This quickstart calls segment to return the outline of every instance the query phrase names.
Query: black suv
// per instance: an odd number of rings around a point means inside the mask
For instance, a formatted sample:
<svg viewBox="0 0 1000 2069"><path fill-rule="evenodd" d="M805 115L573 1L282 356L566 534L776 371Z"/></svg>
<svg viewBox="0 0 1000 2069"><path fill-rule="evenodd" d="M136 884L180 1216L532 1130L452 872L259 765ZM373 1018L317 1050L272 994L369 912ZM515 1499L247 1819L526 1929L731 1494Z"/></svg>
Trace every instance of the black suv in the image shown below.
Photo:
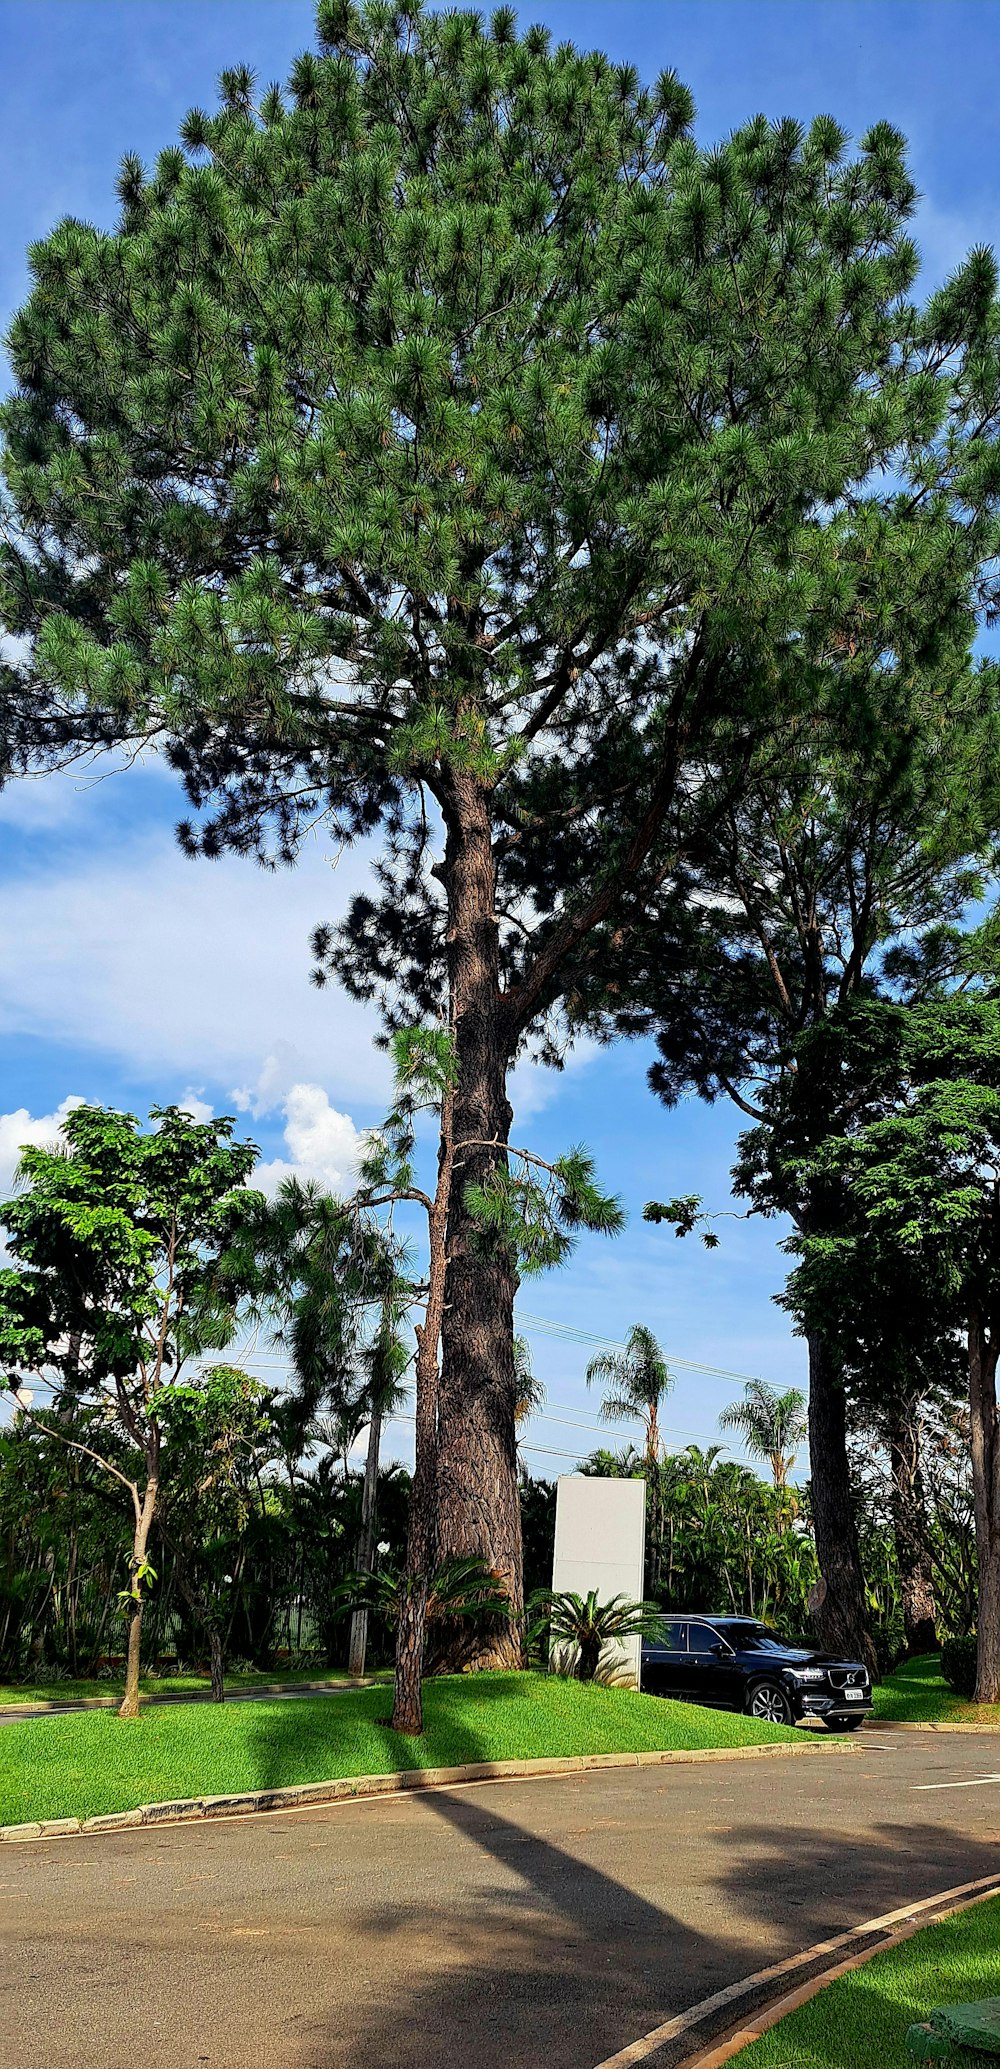
<svg viewBox="0 0 1000 2069"><path fill-rule="evenodd" d="M692 1615L664 1619L661 1637L642 1641L641 1687L644 1692L744 1712L765 1721L785 1724L815 1717L836 1732L858 1728L872 1708L872 1689L869 1673L860 1662L840 1660L816 1650L789 1645L764 1624L748 1618Z"/></svg>

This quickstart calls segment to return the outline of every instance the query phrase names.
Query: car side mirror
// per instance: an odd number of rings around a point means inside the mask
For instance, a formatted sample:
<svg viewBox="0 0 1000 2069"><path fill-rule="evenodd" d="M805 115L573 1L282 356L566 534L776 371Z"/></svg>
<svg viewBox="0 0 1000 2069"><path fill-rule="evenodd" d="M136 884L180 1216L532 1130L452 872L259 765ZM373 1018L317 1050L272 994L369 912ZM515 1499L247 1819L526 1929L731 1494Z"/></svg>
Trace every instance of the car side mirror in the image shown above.
<svg viewBox="0 0 1000 2069"><path fill-rule="evenodd" d="M716 1656L732 1656L732 1649L728 1644L723 1641L719 1640L711 1648L712 1654Z"/></svg>

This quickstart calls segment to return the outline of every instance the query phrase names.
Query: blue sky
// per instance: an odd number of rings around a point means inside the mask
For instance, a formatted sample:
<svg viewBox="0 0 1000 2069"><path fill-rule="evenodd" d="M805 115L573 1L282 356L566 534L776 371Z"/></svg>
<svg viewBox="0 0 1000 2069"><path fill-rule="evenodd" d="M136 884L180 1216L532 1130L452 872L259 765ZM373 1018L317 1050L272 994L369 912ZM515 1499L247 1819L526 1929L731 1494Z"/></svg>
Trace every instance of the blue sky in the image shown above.
<svg viewBox="0 0 1000 2069"><path fill-rule="evenodd" d="M313 1170L333 1182L347 1170L356 1131L378 1119L387 1086L369 1015L337 995L310 990L308 932L317 920L335 916L364 875L364 857L335 858L317 842L293 872L265 877L246 861L186 862L171 834L181 801L170 775L154 768L21 785L0 798L0 1183L5 1183L17 1142L50 1130L63 1100L81 1096L136 1108L191 1094L219 1112L240 1102L268 1163ZM700 138L710 142L761 109L770 117L829 112L857 136L875 119L890 119L906 132L922 200L916 226L929 284L950 269L972 243L994 243L1000 218L1000 8L995 0L573 0L540 0L521 16L635 62L646 76L672 65L695 93ZM524 1289L526 1312L617 1340L643 1319L677 1358L792 1384L804 1378L804 1354L772 1300L784 1274L774 1226L724 1221L722 1248L710 1254L641 1223L646 1198L696 1191L723 1208L738 1118L722 1106L663 1112L645 1089L646 1054L637 1045L577 1059L561 1077L518 1074L518 1135L543 1151L584 1139L630 1212L629 1230L613 1244L589 1239L564 1271ZM246 60L264 80L281 77L311 36L312 8L301 0L0 0L0 314L5 324L26 290L25 247L68 212L111 226L117 163L128 149L148 158L173 138L188 107L210 104L220 67ZM583 1385L587 1345L534 1333L534 1361L548 1388L548 1416L529 1432L533 1468L554 1474L597 1441L594 1401ZM681 1369L665 1419L674 1442L710 1441L735 1384Z"/></svg>

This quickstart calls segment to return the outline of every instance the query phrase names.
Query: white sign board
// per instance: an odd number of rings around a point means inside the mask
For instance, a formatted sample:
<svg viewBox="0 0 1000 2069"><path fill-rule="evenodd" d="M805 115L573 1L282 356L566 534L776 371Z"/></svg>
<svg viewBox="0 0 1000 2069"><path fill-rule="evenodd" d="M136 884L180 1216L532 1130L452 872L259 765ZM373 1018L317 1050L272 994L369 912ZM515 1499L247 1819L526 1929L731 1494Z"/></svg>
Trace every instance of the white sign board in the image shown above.
<svg viewBox="0 0 1000 2069"><path fill-rule="evenodd" d="M600 1602L621 1594L633 1603L644 1598L645 1480L572 1476L561 1477L557 1483L553 1591L586 1594L595 1588ZM601 1668L610 1668L623 1683L638 1687L641 1639L635 1637L605 1648Z"/></svg>

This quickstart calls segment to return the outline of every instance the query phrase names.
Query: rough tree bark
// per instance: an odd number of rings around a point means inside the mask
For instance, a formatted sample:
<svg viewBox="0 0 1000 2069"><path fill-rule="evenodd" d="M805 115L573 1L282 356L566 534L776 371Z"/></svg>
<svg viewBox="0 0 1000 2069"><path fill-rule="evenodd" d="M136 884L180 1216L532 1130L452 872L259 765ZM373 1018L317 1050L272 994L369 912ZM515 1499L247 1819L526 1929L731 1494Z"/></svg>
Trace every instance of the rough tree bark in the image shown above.
<svg viewBox="0 0 1000 2069"><path fill-rule="evenodd" d="M506 1087L512 1044L500 986L492 831L488 792L476 778L454 773L445 807L446 847L442 874L449 902L449 974L456 1061L453 1122L456 1160L448 1198L446 1290L443 1314L438 1471L438 1557L481 1557L503 1580L510 1602L510 1615L479 1630L472 1620L447 1637L439 1664L451 1667L508 1667L523 1664L521 1519L517 1479L513 1347L516 1274L504 1257L486 1252L464 1201L469 1183L485 1184L505 1164L512 1114Z"/></svg>
<svg viewBox="0 0 1000 2069"><path fill-rule="evenodd" d="M811 1334L808 1339L810 1388L809 1397L810 1484L817 1553L826 1591L815 1616L822 1646L841 1657L860 1660L877 1676L877 1660L868 1625L847 1447L846 1398L822 1338Z"/></svg>
<svg viewBox="0 0 1000 2069"><path fill-rule="evenodd" d="M900 1579L905 1640L910 1655L933 1651L937 1645L933 1566L927 1535L926 1512L920 1454L919 1401L899 1401L893 1404L886 1418L886 1434L890 1463L890 1500L896 1556Z"/></svg>
<svg viewBox="0 0 1000 2069"><path fill-rule="evenodd" d="M977 1681L975 1695L977 1702L1000 1702L1000 1444L998 1440L996 1376L1000 1342L995 1318L975 1304L969 1315L968 1340L972 1460L979 1588Z"/></svg>
<svg viewBox="0 0 1000 2069"><path fill-rule="evenodd" d="M135 1527L129 1571L129 1594L130 1608L127 1646L125 1688L118 1714L121 1719L137 1718L140 1714L139 1687L142 1624L144 1601L144 1581L139 1577L147 1554L149 1538L156 1508L158 1488L158 1464L152 1463L142 1498L135 1497Z"/></svg>
<svg viewBox="0 0 1000 2069"><path fill-rule="evenodd" d="M382 1417L381 1409L375 1406L370 1423L362 1498L361 1530L357 1550L357 1571L365 1575L371 1574L373 1562L375 1511ZM365 1671L369 1613L366 1607L359 1607L353 1611L350 1634L348 1672L351 1677L362 1677Z"/></svg>

